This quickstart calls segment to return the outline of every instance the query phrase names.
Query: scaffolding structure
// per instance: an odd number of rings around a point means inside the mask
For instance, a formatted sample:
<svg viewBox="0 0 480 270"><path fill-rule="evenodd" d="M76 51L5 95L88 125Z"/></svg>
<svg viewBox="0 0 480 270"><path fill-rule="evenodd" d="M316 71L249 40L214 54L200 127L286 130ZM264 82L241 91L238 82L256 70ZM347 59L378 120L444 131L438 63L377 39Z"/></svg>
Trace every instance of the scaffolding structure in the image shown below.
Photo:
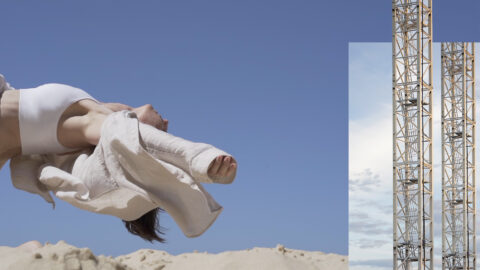
<svg viewBox="0 0 480 270"><path fill-rule="evenodd" d="M392 46L393 60L393 177L393 236L394 270L400 270L424 269L433 270L433 218L432 153L432 7L432 0L393 0L393 16L392 27L393 33Z"/></svg>
<svg viewBox="0 0 480 270"><path fill-rule="evenodd" d="M441 43L442 105L442 270L460 270L475 269L476 261L475 212L476 208L475 177L475 106L474 43L455 42Z"/></svg>

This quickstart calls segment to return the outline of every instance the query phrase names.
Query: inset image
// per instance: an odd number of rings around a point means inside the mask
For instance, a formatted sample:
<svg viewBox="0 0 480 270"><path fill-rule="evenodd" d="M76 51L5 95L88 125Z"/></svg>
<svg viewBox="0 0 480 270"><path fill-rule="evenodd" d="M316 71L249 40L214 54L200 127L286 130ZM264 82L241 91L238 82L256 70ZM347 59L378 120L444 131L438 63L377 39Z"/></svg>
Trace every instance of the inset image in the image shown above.
<svg viewBox="0 0 480 270"><path fill-rule="evenodd" d="M408 42L394 39L394 46L390 43L349 43L349 249L350 269L374 270L393 269L442 269L475 269L477 240L475 236L478 222L475 218L476 207L475 166L477 162L478 151L475 146L476 104L476 73L478 69L478 44L471 42L455 42L433 43L431 50L423 41L412 46L404 46Z"/></svg>

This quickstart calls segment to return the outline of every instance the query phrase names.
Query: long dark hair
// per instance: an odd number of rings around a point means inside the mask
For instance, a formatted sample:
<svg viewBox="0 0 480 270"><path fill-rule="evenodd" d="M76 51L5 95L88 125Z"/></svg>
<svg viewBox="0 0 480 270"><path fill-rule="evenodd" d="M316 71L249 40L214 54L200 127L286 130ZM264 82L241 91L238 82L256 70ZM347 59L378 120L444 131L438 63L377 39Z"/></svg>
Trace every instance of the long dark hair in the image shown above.
<svg viewBox="0 0 480 270"><path fill-rule="evenodd" d="M163 235L166 234L162 231L163 227L159 226L158 219L159 212L164 212L164 210L160 208L155 208L137 219L132 221L128 221L122 220L124 222L125 226L129 232L142 238L147 241L151 242L151 243L155 240L161 243L165 243L166 241L165 239L159 236L159 234Z"/></svg>

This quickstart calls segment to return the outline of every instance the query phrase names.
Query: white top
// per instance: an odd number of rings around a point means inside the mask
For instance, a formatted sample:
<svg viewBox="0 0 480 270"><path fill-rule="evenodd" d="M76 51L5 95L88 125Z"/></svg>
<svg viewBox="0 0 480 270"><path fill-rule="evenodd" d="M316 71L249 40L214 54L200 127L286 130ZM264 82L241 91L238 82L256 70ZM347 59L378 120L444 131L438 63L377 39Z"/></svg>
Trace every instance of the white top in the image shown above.
<svg viewBox="0 0 480 270"><path fill-rule="evenodd" d="M55 204L48 191L52 191L58 198L66 201L79 208L98 213L112 215L128 221L134 220L156 207L161 207L169 213L187 237L197 237L209 228L223 209L203 187L199 182L213 182L207 175L208 166L215 157L228 154L208 144L190 142L139 122L135 113L128 111L120 111L109 115L102 126L100 142L97 147L70 154L26 155L13 158L10 163L12 183L17 188L42 196L48 202Z"/></svg>
<svg viewBox="0 0 480 270"><path fill-rule="evenodd" d="M70 105L80 100L87 99L98 101L89 94L81 89L73 87L68 85L55 83L49 83L33 88L23 89L19 90L19 108L18 116L20 136L22 155L71 152L77 150L63 146L58 140L57 135L57 128L60 117Z"/></svg>

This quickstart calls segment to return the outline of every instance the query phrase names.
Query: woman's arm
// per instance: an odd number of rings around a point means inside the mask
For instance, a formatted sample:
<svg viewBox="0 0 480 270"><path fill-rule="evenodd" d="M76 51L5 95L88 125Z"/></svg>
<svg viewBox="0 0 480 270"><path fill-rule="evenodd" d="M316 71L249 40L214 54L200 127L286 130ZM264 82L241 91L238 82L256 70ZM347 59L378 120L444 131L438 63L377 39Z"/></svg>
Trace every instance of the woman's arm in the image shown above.
<svg viewBox="0 0 480 270"><path fill-rule="evenodd" d="M173 147L174 144L168 143L170 137L164 133L159 132L154 129L162 130L167 133L168 127L168 120L163 118L153 107L150 103L139 107L135 108L119 103L99 103L89 100L83 100L79 105L84 107L88 113L68 117L59 123L58 137L61 143L68 147L75 148L88 147L98 144L100 138L102 125L109 113L104 110L112 111L130 110L136 113L138 120L147 125L140 125L140 128L143 132L145 143L155 146L162 145L166 147ZM208 164L208 176L218 183L229 183L233 180L237 166L235 158L225 155L219 155ZM172 152L165 149L159 149L164 152ZM174 140L180 140L179 137Z"/></svg>

